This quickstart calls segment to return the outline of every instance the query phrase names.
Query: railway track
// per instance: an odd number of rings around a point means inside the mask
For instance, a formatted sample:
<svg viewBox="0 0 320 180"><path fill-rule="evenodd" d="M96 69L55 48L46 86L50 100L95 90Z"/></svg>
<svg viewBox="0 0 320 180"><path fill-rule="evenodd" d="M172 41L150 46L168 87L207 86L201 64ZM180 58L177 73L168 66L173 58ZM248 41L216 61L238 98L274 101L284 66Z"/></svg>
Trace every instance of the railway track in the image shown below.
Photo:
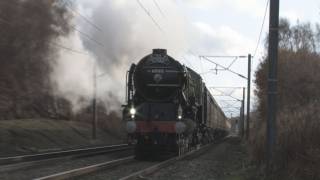
<svg viewBox="0 0 320 180"><path fill-rule="evenodd" d="M34 179L37 180L46 180L63 179L72 178L87 174L101 170L109 167L113 167L117 166L134 161L134 157L133 156L129 156L129 157L122 158L114 160L101 163L88 166L71 170L57 173Z"/></svg>
<svg viewBox="0 0 320 180"><path fill-rule="evenodd" d="M103 154L129 150L133 147L126 144L117 144L119 145L114 145L94 147L68 150L44 153L28 155L17 156L0 158L0 172L4 172L16 170L29 167L48 164L48 163L58 161L78 158L85 157L93 156Z"/></svg>
<svg viewBox="0 0 320 180"><path fill-rule="evenodd" d="M123 180L134 179L140 177L146 176L164 167L168 166L173 163L182 159L191 157L199 154L207 150L212 144L201 147L202 148L194 150L186 154L163 161L159 162L148 162L138 161L134 160L133 156L131 156L101 163L83 167L62 172L57 173L41 177L35 179L39 180L65 179L109 179L119 179Z"/></svg>

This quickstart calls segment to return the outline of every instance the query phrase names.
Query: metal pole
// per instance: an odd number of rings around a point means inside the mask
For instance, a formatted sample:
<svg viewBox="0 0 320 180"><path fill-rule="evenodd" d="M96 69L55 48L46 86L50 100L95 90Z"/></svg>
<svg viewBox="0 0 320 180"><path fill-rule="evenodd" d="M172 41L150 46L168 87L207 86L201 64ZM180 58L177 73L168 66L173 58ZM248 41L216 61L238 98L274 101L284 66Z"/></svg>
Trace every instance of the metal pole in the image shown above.
<svg viewBox="0 0 320 180"><path fill-rule="evenodd" d="M268 61L268 89L268 93L267 116L267 170L267 174L269 174L273 163L274 153L275 147L274 149L276 138L276 127L277 93L277 72L278 50L278 39L279 17L279 0L270 0L270 13L269 32Z"/></svg>
<svg viewBox="0 0 320 180"><path fill-rule="evenodd" d="M241 113L239 126L240 130L239 130L241 138L243 138L244 134L244 100L241 101L242 104L241 109Z"/></svg>
<svg viewBox="0 0 320 180"><path fill-rule="evenodd" d="M242 113L241 120L241 137L245 136L244 135L244 124L245 112L244 114L245 110L244 112L245 100L245 88L243 88L243 97L242 102L241 115Z"/></svg>
<svg viewBox="0 0 320 180"><path fill-rule="evenodd" d="M93 100L92 105L93 105L92 109L93 113L92 126L92 139L95 140L96 138L97 121L97 111L96 104L97 88L97 73L96 62L94 62L93 69Z"/></svg>
<svg viewBox="0 0 320 180"><path fill-rule="evenodd" d="M250 97L251 81L251 54L248 54L248 74L247 81L248 79L247 84L248 82L247 87L247 109L246 126L246 139L249 139L250 127L249 129L250 125L249 126L250 122L250 99L251 95Z"/></svg>

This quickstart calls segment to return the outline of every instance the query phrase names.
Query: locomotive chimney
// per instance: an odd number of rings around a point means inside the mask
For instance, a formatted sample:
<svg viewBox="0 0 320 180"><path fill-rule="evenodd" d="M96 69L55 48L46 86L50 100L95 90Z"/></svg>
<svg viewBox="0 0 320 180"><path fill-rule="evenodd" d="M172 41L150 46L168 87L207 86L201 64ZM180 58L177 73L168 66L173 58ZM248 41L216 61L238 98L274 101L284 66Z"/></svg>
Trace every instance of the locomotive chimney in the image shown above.
<svg viewBox="0 0 320 180"><path fill-rule="evenodd" d="M165 49L153 49L153 54L167 55L167 50Z"/></svg>

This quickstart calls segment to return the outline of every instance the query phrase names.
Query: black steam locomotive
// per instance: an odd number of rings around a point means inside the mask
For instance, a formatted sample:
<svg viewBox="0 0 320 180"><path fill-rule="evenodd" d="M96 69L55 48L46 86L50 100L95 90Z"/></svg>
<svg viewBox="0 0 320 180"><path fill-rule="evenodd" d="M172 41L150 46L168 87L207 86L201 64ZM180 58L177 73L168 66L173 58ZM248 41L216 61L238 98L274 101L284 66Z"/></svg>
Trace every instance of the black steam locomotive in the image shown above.
<svg viewBox="0 0 320 180"><path fill-rule="evenodd" d="M226 135L226 117L213 98L206 87L199 74L170 57L165 49L154 49L152 54L146 56L139 61L137 65L132 64L127 74L127 96L127 103L124 107L123 112L123 117L126 123L129 141L135 143L135 155L138 160L147 157L165 157L184 153L201 144L207 143Z"/></svg>

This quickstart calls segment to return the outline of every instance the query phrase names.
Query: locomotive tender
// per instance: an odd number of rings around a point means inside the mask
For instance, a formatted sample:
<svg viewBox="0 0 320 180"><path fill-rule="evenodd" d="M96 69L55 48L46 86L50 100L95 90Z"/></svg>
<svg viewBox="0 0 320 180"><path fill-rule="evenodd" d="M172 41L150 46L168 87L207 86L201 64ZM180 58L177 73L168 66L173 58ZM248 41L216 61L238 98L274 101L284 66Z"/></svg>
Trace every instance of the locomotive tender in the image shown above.
<svg viewBox="0 0 320 180"><path fill-rule="evenodd" d="M123 117L126 122L126 126L129 140L135 143L135 158L140 159L147 157L158 157L176 155L187 152L192 148L202 144L207 143L223 136L227 134L226 123L226 117L210 93L202 80L201 76L191 69L183 65L168 55L166 49L153 49L152 54L146 56L139 61L137 65L132 64L127 74L126 98L127 104L123 106Z"/></svg>

